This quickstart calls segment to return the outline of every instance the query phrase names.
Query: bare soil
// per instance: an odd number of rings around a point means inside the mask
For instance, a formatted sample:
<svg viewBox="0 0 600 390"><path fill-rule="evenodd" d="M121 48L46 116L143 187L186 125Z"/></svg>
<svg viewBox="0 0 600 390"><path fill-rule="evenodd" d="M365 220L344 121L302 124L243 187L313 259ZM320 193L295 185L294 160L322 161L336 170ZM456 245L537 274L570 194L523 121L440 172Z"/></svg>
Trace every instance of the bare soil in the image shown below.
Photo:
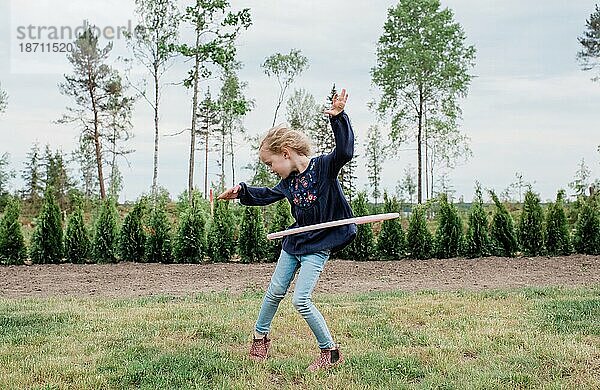
<svg viewBox="0 0 600 390"><path fill-rule="evenodd" d="M506 258L496 257L469 259L460 258L448 259L381 261L362 262L333 259L328 262L316 288L315 293L345 293L402 290L410 291L427 290L474 290L515 288L529 286L600 286L600 256L573 255L564 257ZM91 297L135 297L153 295L170 295L179 296L202 292L228 292L236 294L248 290L265 289L275 267L275 263L247 264L231 263L209 264L163 264L119 263L102 265L92 264L81 265L71 264L16 266L0 266L0 297L10 298L31 297Z"/></svg>

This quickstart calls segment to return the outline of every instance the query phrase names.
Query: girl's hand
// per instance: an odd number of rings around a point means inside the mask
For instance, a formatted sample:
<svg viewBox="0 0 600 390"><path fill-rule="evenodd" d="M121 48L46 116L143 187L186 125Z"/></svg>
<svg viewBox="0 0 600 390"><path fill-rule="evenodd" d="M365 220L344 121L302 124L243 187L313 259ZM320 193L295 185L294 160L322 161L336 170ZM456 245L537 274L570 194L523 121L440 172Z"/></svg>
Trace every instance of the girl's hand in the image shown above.
<svg viewBox="0 0 600 390"><path fill-rule="evenodd" d="M218 200L230 200L235 199L238 197L238 193L241 188L240 184L233 187L228 189L217 197Z"/></svg>
<svg viewBox="0 0 600 390"><path fill-rule="evenodd" d="M329 110L326 110L323 112L332 116L335 116L341 113L344 109L347 100L349 95L347 94L345 89L342 89L340 96L336 93L333 97L332 106Z"/></svg>

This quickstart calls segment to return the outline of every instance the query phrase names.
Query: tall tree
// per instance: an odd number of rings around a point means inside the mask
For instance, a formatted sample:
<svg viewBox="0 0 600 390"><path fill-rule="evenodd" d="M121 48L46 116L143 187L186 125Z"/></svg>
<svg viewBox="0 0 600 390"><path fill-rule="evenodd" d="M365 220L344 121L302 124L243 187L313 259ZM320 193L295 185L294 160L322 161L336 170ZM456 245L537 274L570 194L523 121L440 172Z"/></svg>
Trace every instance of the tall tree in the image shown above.
<svg viewBox="0 0 600 390"><path fill-rule="evenodd" d="M99 181L97 168L94 159L90 159L89 156L94 154L94 144L91 139L84 135L79 137L78 147L72 152L71 161L75 162L79 167L80 183L84 196L88 199L98 194L97 190L99 187L98 183Z"/></svg>
<svg viewBox="0 0 600 390"><path fill-rule="evenodd" d="M154 111L154 148L152 194L156 197L158 189L158 166L159 144L159 107L162 87L160 81L169 67L169 63L175 54L171 49L177 41L178 26L180 18L174 0L135 0L139 24L135 27L135 34L130 37L129 42L135 56L149 71L153 84L153 96L148 97L145 91L141 91L142 96Z"/></svg>
<svg viewBox="0 0 600 390"><path fill-rule="evenodd" d="M367 141L365 145L366 151L369 184L372 191L371 194L373 197L377 206L378 200L381 195L381 189L380 191L382 165L384 161L384 145L381 136L381 132L378 126L374 125L369 128L367 137Z"/></svg>
<svg viewBox="0 0 600 390"><path fill-rule="evenodd" d="M8 95L5 90L2 89L0 83L0 114L4 113L6 111L8 102Z"/></svg>
<svg viewBox="0 0 600 390"><path fill-rule="evenodd" d="M324 114L316 103L314 96L306 90L301 88L293 91L286 104L286 119L292 128L307 133L313 138L314 135L312 130L315 126L315 121Z"/></svg>
<svg viewBox="0 0 600 390"><path fill-rule="evenodd" d="M336 88L334 83L328 96L326 96L324 101L320 106L316 108L316 112L313 118L314 124L307 128L308 135L309 135L315 146L315 152L319 155L330 153L335 148L335 141L333 132L331 131L329 115L323 112L332 106L333 98L337 92ZM341 172L339 176L343 176Z"/></svg>
<svg viewBox="0 0 600 390"><path fill-rule="evenodd" d="M103 104L102 109L106 131L106 146L107 164L110 168L110 172L108 190L110 196L117 198L122 188L122 178L118 167L117 158L124 157L134 152L134 150L123 147L122 144L132 138L132 112L135 98L127 95L127 90L128 86L124 84L120 76L116 75L110 84L110 95L107 101Z"/></svg>
<svg viewBox="0 0 600 390"><path fill-rule="evenodd" d="M227 68L223 73L222 78L223 83L218 100L218 104L220 115L220 126L219 133L221 140L220 144L221 158L220 163L221 171L219 187L225 188L225 157L228 148L231 161L232 179L233 186L235 183L235 163L234 134L244 134L244 129L242 123L242 119L252 108L253 102L244 96L243 91L247 87L247 83L240 81L237 71L241 68L241 64L237 63Z"/></svg>
<svg viewBox="0 0 600 390"><path fill-rule="evenodd" d="M291 49L289 54L276 53L268 57L261 66L268 77L275 76L279 85L279 93L275 110L272 126L275 126L277 118L278 111L285 98L285 94L288 88L293 82L297 76L303 72L308 66L308 59L301 54L300 50L296 49Z"/></svg>
<svg viewBox="0 0 600 390"><path fill-rule="evenodd" d="M58 150L53 154L50 149L48 144L46 147L43 159L43 165L46 169L45 176L45 188L52 187L58 203L61 209L65 210L68 203L68 192L73 186L72 180L70 178L64 156L61 150Z"/></svg>
<svg viewBox="0 0 600 390"><path fill-rule="evenodd" d="M207 89L205 97L200 104L198 113L200 124L198 132L202 139L204 154L204 198L208 198L208 175L209 153L211 146L211 137L215 137L220 121L218 103L212 98L210 89Z"/></svg>
<svg viewBox="0 0 600 390"><path fill-rule="evenodd" d="M24 198L30 201L36 205L41 197L42 190L42 179L40 171L41 158L40 154L39 145L36 141L32 146L27 155L27 159L21 176L25 184L23 191Z"/></svg>
<svg viewBox="0 0 600 390"><path fill-rule="evenodd" d="M83 138L92 142L94 146L94 155L96 163L101 196L104 200L106 196L103 168L103 161L102 140L105 136L103 120L103 109L114 92L114 83L118 75L116 71L106 64L109 54L112 49L112 43L107 44L104 48L99 47L98 38L93 32L90 26L78 37L73 45L74 49L66 56L73 67L73 75L65 75L66 82L59 84L61 93L74 99L77 107L67 107L67 112L58 122L63 123L76 123L81 129Z"/></svg>
<svg viewBox="0 0 600 390"><path fill-rule="evenodd" d="M414 177L415 175L414 168L409 164L404 170L404 176L401 182L398 182L396 190L398 197L402 200L408 201L409 205L413 203L413 198L416 193L417 187L416 182Z"/></svg>
<svg viewBox="0 0 600 390"><path fill-rule="evenodd" d="M194 5L186 7L182 20L191 26L194 31L194 44L190 45L184 43L176 46L176 51L194 61L192 68L188 73L188 77L184 81L184 86L192 89L192 107L190 151L188 178L188 191L190 203L193 190L196 126L198 111L199 81L201 77L209 77L212 72L211 65L215 65L223 69L233 62L236 50L233 44L241 29L250 27L251 22L250 13L248 8L238 12L232 12L227 9L231 6L227 0L196 0Z"/></svg>
<svg viewBox="0 0 600 390"><path fill-rule="evenodd" d="M400 0L399 4L389 9L387 20L384 25L384 33L379 39L377 50L377 64L372 70L373 82L381 88L383 93L377 107L380 113L392 113L392 128L391 137L394 142L403 143L415 137L417 142L418 202L422 202L422 190L424 122L426 109L436 110L465 96L472 76L467 73L472 66L475 55L475 48L465 44L466 36L460 25L453 20L453 13L448 9L442 9L439 0Z"/></svg>
<svg viewBox="0 0 600 390"><path fill-rule="evenodd" d="M600 67L600 7L595 4L595 10L586 21L586 29L581 37L578 38L579 43L583 46L582 50L578 52L577 57L584 71L592 70L595 68ZM594 81L598 81L600 77L595 75L592 79Z"/></svg>

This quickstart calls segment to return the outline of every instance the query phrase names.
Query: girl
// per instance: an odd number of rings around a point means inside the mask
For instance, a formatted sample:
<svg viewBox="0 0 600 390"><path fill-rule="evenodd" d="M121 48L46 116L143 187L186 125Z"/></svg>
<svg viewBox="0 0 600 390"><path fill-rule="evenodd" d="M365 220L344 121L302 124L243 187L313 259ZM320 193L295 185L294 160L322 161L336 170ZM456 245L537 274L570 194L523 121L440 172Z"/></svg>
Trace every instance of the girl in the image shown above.
<svg viewBox="0 0 600 390"><path fill-rule="evenodd" d="M217 198L226 200L238 198L243 205L258 206L270 204L286 197L291 204L292 212L296 222L291 228L352 217L352 211L344 196L337 177L343 165L352 160L354 148L354 137L349 118L343 110L349 96L343 88L340 95L335 94L330 109L324 112L329 115L336 145L331 153L310 158L310 142L303 133L280 125L270 129L262 141L259 150L259 159L282 179L274 188L252 187L242 183L225 191ZM292 301L294 306L306 321L316 338L321 352L318 357L309 367L310 372L325 369L342 363L343 359L338 346L334 341L323 317L311 300L311 294L332 251L340 250L356 236L356 225L353 224L292 235L284 238L281 253L261 306L250 351L250 358L257 361L263 361L267 358L270 345L269 333L272 320L296 273L298 277Z"/></svg>

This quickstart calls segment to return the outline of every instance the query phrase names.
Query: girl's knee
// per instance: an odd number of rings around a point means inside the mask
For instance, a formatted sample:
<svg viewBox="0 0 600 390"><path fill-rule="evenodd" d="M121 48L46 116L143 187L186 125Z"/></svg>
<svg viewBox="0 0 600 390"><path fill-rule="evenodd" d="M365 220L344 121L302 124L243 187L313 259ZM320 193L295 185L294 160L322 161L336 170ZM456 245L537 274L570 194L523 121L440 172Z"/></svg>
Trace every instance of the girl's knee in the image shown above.
<svg viewBox="0 0 600 390"><path fill-rule="evenodd" d="M279 301L280 301L284 298L286 293L287 293L287 289L283 286L277 285L270 285L267 290L266 295L270 300Z"/></svg>
<svg viewBox="0 0 600 390"><path fill-rule="evenodd" d="M295 295L292 299L292 303L294 307L295 307L297 311L301 312L308 309L310 305L311 301L309 296L303 296Z"/></svg>

